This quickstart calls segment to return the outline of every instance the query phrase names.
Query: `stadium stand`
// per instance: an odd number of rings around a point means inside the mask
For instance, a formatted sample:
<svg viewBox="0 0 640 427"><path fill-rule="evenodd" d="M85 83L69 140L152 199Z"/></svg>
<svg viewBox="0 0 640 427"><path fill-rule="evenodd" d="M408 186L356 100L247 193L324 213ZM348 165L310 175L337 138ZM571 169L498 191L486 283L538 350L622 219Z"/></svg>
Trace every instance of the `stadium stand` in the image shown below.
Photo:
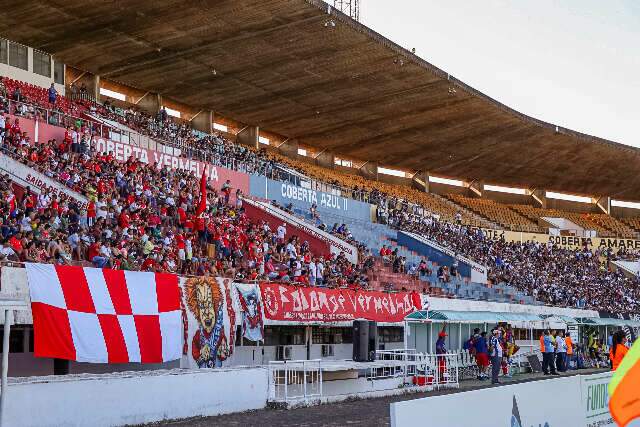
<svg viewBox="0 0 640 427"><path fill-rule="evenodd" d="M602 227L609 231L608 235L614 236L618 236L626 238L632 238L636 239L639 237L639 233L630 226L610 215L589 213L584 216L593 223Z"/></svg>
<svg viewBox="0 0 640 427"><path fill-rule="evenodd" d="M435 194L421 192L410 187L369 180L361 176L350 174L337 170L330 170L304 162L291 159L276 153L270 155L277 161L318 180L329 183L341 189L343 193L349 195L353 198L377 205L382 208L381 216L388 216L393 211L405 208L409 204L416 205L449 221L454 221L455 217L458 212L462 215L462 222L466 225L484 227L491 227L496 225L475 214L462 208Z"/></svg>
<svg viewBox="0 0 640 427"><path fill-rule="evenodd" d="M456 297L532 303L536 300L553 305L632 311L639 308L640 293L637 279L607 269L607 261L617 256L606 250L575 250L539 243L515 243L488 239L477 229L468 226L505 227L516 222L529 228L544 216L564 217L598 233L629 233L620 221L581 214L516 205L502 207L494 202L472 202L458 196L447 198L406 187L367 180L362 177L326 169L235 144L218 134L204 136L162 114L153 117L132 111L121 113L114 108L83 103L66 107L71 112L83 111L104 117L181 148L183 155L204 159L216 165L278 179L290 167L311 178L339 187L343 195L378 205L378 224L353 221L349 218L324 216L315 220L337 223L331 232L357 244L362 258L356 266L342 258L312 253L298 240L279 241L275 231L248 220L242 212L241 191L235 201L228 188L210 188L206 222L195 216L199 178L183 171L152 167L131 158L119 163L111 153L96 152L93 121L74 121L78 128L70 128L62 141L53 140L33 146L19 127L7 120L2 147L3 152L84 195L91 201L85 213L73 202L42 194L36 197L28 188L20 198L5 177L3 184L2 252L5 260L90 264L104 267L178 272L182 274L212 274L255 280L282 280L308 285L310 261L323 264L322 285L363 288L427 290L433 294ZM489 284L468 283L452 275L450 271L396 244L394 230L414 231L489 268ZM32 96L33 108L48 108L41 96ZM4 102L4 110L15 114L18 103ZM625 260L638 254L621 253Z"/></svg>
<svg viewBox="0 0 640 427"><path fill-rule="evenodd" d="M492 200L467 197L457 194L451 194L446 196L454 202L466 207L494 223L499 224L500 228L518 231L533 232L544 232L545 230L532 220L518 213L506 206Z"/></svg>
<svg viewBox="0 0 640 427"><path fill-rule="evenodd" d="M619 221L621 221L626 225L630 227L635 233L640 233L640 217L634 217L632 218L623 218Z"/></svg>

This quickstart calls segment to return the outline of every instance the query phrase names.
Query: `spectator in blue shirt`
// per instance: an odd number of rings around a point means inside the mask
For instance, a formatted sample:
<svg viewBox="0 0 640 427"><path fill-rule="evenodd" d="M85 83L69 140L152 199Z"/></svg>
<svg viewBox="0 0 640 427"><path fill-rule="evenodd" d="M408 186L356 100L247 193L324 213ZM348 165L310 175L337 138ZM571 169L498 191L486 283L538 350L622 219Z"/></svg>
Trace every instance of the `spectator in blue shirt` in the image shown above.
<svg viewBox="0 0 640 427"><path fill-rule="evenodd" d="M555 349L556 343L554 338L548 329L544 331L543 342L544 351L543 352L543 360L542 367L544 375L560 375L556 372L555 363Z"/></svg>
<svg viewBox="0 0 640 427"><path fill-rule="evenodd" d="M57 92L55 88L54 83L51 83L51 85L49 89L48 90L49 103L51 104L51 107L54 107L57 99Z"/></svg>

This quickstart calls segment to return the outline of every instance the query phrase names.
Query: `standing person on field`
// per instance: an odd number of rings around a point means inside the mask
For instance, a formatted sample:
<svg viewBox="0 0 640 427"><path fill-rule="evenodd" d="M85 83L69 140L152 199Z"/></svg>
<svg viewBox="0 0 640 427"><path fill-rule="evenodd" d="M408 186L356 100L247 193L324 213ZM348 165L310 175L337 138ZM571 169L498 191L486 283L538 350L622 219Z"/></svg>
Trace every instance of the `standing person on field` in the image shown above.
<svg viewBox="0 0 640 427"><path fill-rule="evenodd" d="M491 370L492 374L491 383L494 384L500 384L498 377L500 372L503 355L503 351L500 334L500 330L497 328L492 329L492 336L490 340L489 351L490 352L492 369Z"/></svg>
<svg viewBox="0 0 640 427"><path fill-rule="evenodd" d="M562 330L557 333L556 338L556 367L559 372L564 372L567 370L566 366L566 362L567 350L565 338L564 336L565 334L563 330Z"/></svg>
<svg viewBox="0 0 640 427"><path fill-rule="evenodd" d="M625 332L621 330L614 332L612 339L612 345L610 351L609 357L611 362L612 367L612 371L616 371L625 356L629 351L626 345L627 339Z"/></svg>
<svg viewBox="0 0 640 427"><path fill-rule="evenodd" d="M446 339L447 335L446 330L446 322L438 335L438 339L436 342L436 350L438 366L440 380L441 382L446 371L446 359L444 355L447 353L446 346Z"/></svg>
<svg viewBox="0 0 640 427"><path fill-rule="evenodd" d="M542 367L544 375L558 375L555 368L554 358L555 350L555 340L548 329L544 331L543 340L543 358Z"/></svg>
<svg viewBox="0 0 640 427"><path fill-rule="evenodd" d="M489 365L489 361L488 346L486 337L487 333L486 331L482 331L474 340L476 362L478 367L479 372L478 379L483 380L488 379L487 373L487 369Z"/></svg>
<svg viewBox="0 0 640 427"><path fill-rule="evenodd" d="M573 342L571 336L571 335L568 330L565 339L565 345L567 349L567 363L565 367L567 369L574 369L572 368L573 356L574 358Z"/></svg>

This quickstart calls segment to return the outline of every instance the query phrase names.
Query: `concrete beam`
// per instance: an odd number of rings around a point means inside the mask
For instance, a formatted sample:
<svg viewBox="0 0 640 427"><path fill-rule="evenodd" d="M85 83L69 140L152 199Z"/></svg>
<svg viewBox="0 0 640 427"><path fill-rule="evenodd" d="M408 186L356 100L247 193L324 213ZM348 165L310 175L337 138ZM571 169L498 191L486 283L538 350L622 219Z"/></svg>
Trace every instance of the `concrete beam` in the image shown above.
<svg viewBox="0 0 640 427"><path fill-rule="evenodd" d="M259 145L259 128L256 126L246 126L237 133L236 138L236 143L251 147L251 148L258 149Z"/></svg>
<svg viewBox="0 0 640 427"><path fill-rule="evenodd" d="M547 208L546 190L542 189L541 189L534 188L530 189L530 194L533 200L534 204L534 206L545 209Z"/></svg>
<svg viewBox="0 0 640 427"><path fill-rule="evenodd" d="M484 181L482 180L474 180L469 183L468 189L469 195L469 196L474 197L481 197L483 196L484 186Z"/></svg>
<svg viewBox="0 0 640 427"><path fill-rule="evenodd" d="M412 177L411 183L412 187L424 192L430 192L429 172L417 171Z"/></svg>
<svg viewBox="0 0 640 427"><path fill-rule="evenodd" d="M213 129L213 112L210 110L200 110L191 120L191 126L195 129L208 134L212 133Z"/></svg>
<svg viewBox="0 0 640 427"><path fill-rule="evenodd" d="M596 200L596 206L599 210L608 215L612 214L611 213L611 198L607 196L602 196Z"/></svg>

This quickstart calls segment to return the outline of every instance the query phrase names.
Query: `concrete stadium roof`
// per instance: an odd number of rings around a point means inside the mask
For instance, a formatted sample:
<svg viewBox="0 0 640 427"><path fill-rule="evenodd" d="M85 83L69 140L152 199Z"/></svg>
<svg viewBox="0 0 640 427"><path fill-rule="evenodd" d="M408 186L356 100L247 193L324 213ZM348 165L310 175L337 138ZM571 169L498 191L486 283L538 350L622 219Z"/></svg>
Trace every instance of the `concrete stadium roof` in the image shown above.
<svg viewBox="0 0 640 427"><path fill-rule="evenodd" d="M489 98L371 30L336 11L317 0L140 1L64 0L24 0L11 4L10 13L0 14L0 35L50 53L67 64L134 87L155 92L182 103L214 111L234 119L298 140L302 144L329 150L343 157L375 161L385 166L514 186L543 188L593 195L608 195L623 199L640 200L640 150L551 125L525 116Z"/></svg>

